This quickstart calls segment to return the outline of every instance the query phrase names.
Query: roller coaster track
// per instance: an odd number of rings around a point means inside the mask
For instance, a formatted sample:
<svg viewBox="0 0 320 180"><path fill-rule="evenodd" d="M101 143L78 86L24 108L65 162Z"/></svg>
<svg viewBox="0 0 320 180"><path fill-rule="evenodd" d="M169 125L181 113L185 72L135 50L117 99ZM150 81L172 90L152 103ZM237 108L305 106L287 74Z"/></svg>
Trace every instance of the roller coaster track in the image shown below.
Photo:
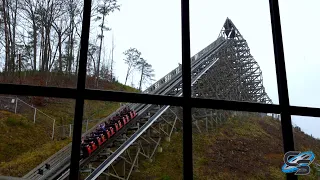
<svg viewBox="0 0 320 180"><path fill-rule="evenodd" d="M246 42L231 20L227 19L220 33L218 39L191 58L192 88L194 97L199 97L248 101L264 103L270 103L271 101L267 95L262 84L262 75L259 67L251 55ZM110 139L95 151L92 155L87 158L80 160L80 167L90 175L85 179L95 179L101 175L112 176L119 179L129 179L132 170L137 167L137 158L139 154L151 160L161 140L160 133L165 134L170 137L174 129L176 129L180 119L177 114L169 105L161 106L145 104L127 104L139 114L119 131ZM31 179L68 179L71 153L71 143L65 147L42 163L27 174L22 178ZM182 96L182 76L181 67L179 66L148 88L142 93L176 96ZM118 174L112 164L119 164L121 158L124 162L124 167L127 162L131 166L128 170L128 173L121 176ZM150 154L145 151L141 142L136 139L143 139L144 143L155 145ZM128 148L133 146L137 146L137 151L134 158L132 159ZM161 122L165 122L168 126L168 133L162 128ZM82 135L84 136L95 130L99 123ZM119 109L101 121L102 122L116 114L121 109ZM169 113L171 113L170 117L171 121L162 118ZM115 174L105 172L108 168L112 168ZM43 171L42 175L39 174L39 168ZM145 134L150 134L147 140ZM126 158L123 154L127 151ZM126 136L131 133L133 134L129 137ZM91 167L95 164L97 168ZM159 129L154 128L159 125ZM115 148L115 151L110 149Z"/></svg>

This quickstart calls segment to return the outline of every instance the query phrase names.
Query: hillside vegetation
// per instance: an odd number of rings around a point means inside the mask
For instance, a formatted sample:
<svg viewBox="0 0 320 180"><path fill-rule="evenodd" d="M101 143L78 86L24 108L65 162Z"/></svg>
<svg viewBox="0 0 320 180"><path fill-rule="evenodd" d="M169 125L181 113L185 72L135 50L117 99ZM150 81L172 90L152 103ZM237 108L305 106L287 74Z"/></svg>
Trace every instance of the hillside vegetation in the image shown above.
<svg viewBox="0 0 320 180"><path fill-rule="evenodd" d="M224 124L218 126L214 131L206 133L194 133L193 138L193 145L194 179L199 180L212 179L285 179L285 174L280 170L283 163L283 150L281 128L280 121L272 119L268 117L264 118L246 117L236 117L228 119ZM151 163L146 161L140 164L140 173L133 173L133 179L154 179L173 180L182 179L182 133L174 134L170 143L166 142L162 145L164 149L162 153L157 153L155 160ZM296 150L303 151L311 150L315 153L316 157L314 162L319 163L320 151L320 140L317 140L304 133L298 128L294 128L294 134L296 145ZM309 175L298 178L300 179L317 179L317 172L313 163L311 172Z"/></svg>
<svg viewBox="0 0 320 180"><path fill-rule="evenodd" d="M28 169L35 167L48 157L54 153L59 150L66 144L70 142L70 138L62 141L54 141L50 140L50 138L40 125L35 124L31 124L26 118L21 115L10 113L11 112L0 111L0 130L1 128L0 137L0 174L3 175L18 176L22 176L26 173Z"/></svg>
<svg viewBox="0 0 320 180"><path fill-rule="evenodd" d="M52 155L66 145L71 142L71 138L56 138L51 141L50 134L52 127L52 120L45 119L45 116L41 116L37 113L37 122L43 122L41 123L33 123L33 111L27 110L20 114L16 114L6 111L0 110L0 175L11 176L22 176ZM56 118L56 127L72 124L74 116L75 100L69 99L50 98L40 97L19 97L28 103L33 105L51 117ZM117 109L119 108L119 103L98 101L85 101L84 114L84 120L100 119L106 117ZM22 77L22 84L41 85L65 87L69 87L76 84L76 76L56 76L52 80L45 83L41 77L41 73L33 74ZM117 82L109 82L101 80L98 89L107 90L125 91L130 92L137 92L136 89L123 85ZM91 77L87 77L87 88L92 88L95 86L91 82ZM11 83L19 83L16 81L5 81L0 77L0 82ZM93 126L96 122L89 123L89 128Z"/></svg>
<svg viewBox="0 0 320 180"><path fill-rule="evenodd" d="M30 85L41 86L54 87L71 88L75 88L77 83L77 76L72 74L66 74L54 72L23 71L21 77L16 74L11 76L7 76L6 77L4 73L0 73L0 83L26 84ZM66 99L43 97L28 97L24 96L19 98L28 103L33 105L48 115L56 120L56 125L68 125L73 123L74 110L75 104L75 99ZM119 107L119 103L96 101L87 101L86 99L84 109L84 120L90 119L89 120L102 118L109 114ZM86 88L90 89L109 90L117 91L134 92L139 92L139 90L122 84L117 81L111 81L104 79L100 79L98 85L95 77L87 75L86 80ZM30 120L33 116L33 111L26 106L23 107L27 107L26 114ZM41 114L36 114L39 116Z"/></svg>

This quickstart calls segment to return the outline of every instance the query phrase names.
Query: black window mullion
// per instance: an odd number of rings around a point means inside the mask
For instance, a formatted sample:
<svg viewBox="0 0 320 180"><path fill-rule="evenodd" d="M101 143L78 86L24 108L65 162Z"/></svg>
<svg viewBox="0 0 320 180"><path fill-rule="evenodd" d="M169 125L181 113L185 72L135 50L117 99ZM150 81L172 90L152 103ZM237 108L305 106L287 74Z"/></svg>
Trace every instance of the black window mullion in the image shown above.
<svg viewBox="0 0 320 180"><path fill-rule="evenodd" d="M77 89L62 88L54 87L43 87L24 85L4 84L0 84L0 94L5 94L44 96L76 99L74 119L74 126L69 179L79 179L79 171L80 149L82 125L84 105L84 99L118 101L127 101L140 103L145 102L150 103L169 104L183 107L183 173L184 179L193 179L192 140L192 118L191 113L192 107L231 110L281 113L281 122L284 148L284 152L294 151L294 142L292 129L291 114L298 115L320 117L320 108L314 108L290 106L284 56L278 0L269 0L270 6L270 12L272 27L274 50L279 100L279 105L267 105L244 102L237 102L218 100L191 98L191 82L190 35L189 0L181 0L182 47L182 70L183 98L140 94L94 90L86 90L85 87L86 76L87 56L90 26L91 6L92 0L84 0L83 19L81 37L81 43ZM287 179L298 179L292 174L287 174Z"/></svg>
<svg viewBox="0 0 320 180"><path fill-rule="evenodd" d="M190 33L189 10L189 0L181 0L181 9L182 31L182 72L183 94L183 102L184 100L183 109L183 175L184 179L193 179L193 171L192 148L192 134L191 99L191 67L190 44Z"/></svg>
<svg viewBox="0 0 320 180"><path fill-rule="evenodd" d="M280 18L279 8L278 4L278 0L270 0L270 10L272 27L273 39L275 59L276 70L277 76L278 94L279 98L279 103L281 108L282 120L284 126L286 127L284 135L284 143L285 147L284 147L286 152L292 150L294 150L294 146L291 125L291 118L289 112L289 100L286 73L284 55L282 38ZM283 119L282 115L286 117ZM288 117L285 116L290 116Z"/></svg>
<svg viewBox="0 0 320 180"><path fill-rule="evenodd" d="M289 151L294 151L294 142L292 128L291 115L289 112L289 99L287 81L284 54L282 36L281 30L281 26L279 8L278 0L269 0L270 6L270 13L271 17L272 29L274 49L275 61L277 77L278 92L280 108L281 108L281 121L283 140L284 151L285 153ZM292 174L287 174L287 179L297 179L297 176L291 173Z"/></svg>
<svg viewBox="0 0 320 180"><path fill-rule="evenodd" d="M81 47L80 52L79 67L77 85L77 90L75 110L74 119L74 127L72 141L71 161L70 170L70 174L69 179L79 179L79 171L80 151L82 127L83 114L84 104L84 97L86 77L87 58L89 35L90 28L91 6L91 0L84 0L83 15L82 27L81 38Z"/></svg>
<svg viewBox="0 0 320 180"><path fill-rule="evenodd" d="M16 84L1 84L0 82L0 94L16 95L25 96L41 96L50 97L63 98L76 99L76 89L72 88L51 87L41 86L24 85Z"/></svg>

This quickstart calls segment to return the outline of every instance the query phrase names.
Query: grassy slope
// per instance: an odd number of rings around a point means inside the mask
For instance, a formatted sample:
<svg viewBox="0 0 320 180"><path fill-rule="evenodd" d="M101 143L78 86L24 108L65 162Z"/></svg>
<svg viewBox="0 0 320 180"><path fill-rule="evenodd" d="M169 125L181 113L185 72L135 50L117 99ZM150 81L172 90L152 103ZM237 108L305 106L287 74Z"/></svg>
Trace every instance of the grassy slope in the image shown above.
<svg viewBox="0 0 320 180"><path fill-rule="evenodd" d="M47 99L43 106L39 106L36 108L38 108L45 113L56 119L57 126L62 125L66 125L73 123L75 104L75 100L67 99L48 98L50 99ZM119 104L120 103L112 102L94 101L90 101L86 100L85 102L84 111L84 120L91 119L89 120L95 119L99 119L105 117L111 113L115 110L120 107ZM111 84L108 86L108 90L112 90L130 92L137 92L137 90L133 88L123 85L119 83L115 82L115 83Z"/></svg>
<svg viewBox="0 0 320 180"><path fill-rule="evenodd" d="M268 118L261 119L257 118L233 118L217 128L214 132L198 134L194 134L193 139L194 179L284 179L285 176L280 169L283 163L283 154L281 129L279 121ZM155 162L143 162L139 173L134 173L134 179L175 179L182 179L182 137L181 132L173 135L171 143L163 143L164 152L156 154ZM312 150L316 156L315 162L319 163L318 157L320 156L320 141L316 140L300 131L295 130L296 149L301 151ZM301 179L316 179L316 171L313 165L311 175L298 178Z"/></svg>
<svg viewBox="0 0 320 180"><path fill-rule="evenodd" d="M26 170L36 166L52 154L57 151L67 143L71 140L58 141L51 141L41 126L30 124L26 118L20 115L15 114L3 111L0 111L0 127L1 131L0 136L0 174L7 175L11 175L20 176L24 175L27 171Z"/></svg>
<svg viewBox="0 0 320 180"><path fill-rule="evenodd" d="M25 117L31 117L30 114L17 115L4 111L0 111L0 175L17 176L22 176L30 170L35 167L43 161L66 145L71 142L71 138L58 141L52 141L45 129L48 126L52 127L49 120L39 114L38 119L47 122L42 124L37 123L34 125ZM37 106L37 108L56 119L57 125L65 124L69 124L73 122L75 100L50 98L41 106ZM85 101L84 119L99 119L107 116L119 107L119 103L96 101ZM109 89L121 91L133 92L138 90L136 90L118 83L109 84ZM94 122L90 125L93 126Z"/></svg>

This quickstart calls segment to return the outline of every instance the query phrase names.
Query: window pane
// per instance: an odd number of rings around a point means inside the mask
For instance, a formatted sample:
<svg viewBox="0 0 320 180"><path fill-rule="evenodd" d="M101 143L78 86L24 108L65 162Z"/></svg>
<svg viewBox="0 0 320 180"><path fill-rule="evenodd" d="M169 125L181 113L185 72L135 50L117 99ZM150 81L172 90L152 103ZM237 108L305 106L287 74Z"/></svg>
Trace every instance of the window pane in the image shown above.
<svg viewBox="0 0 320 180"><path fill-rule="evenodd" d="M172 88L181 89L181 70L178 65L181 64L181 44L180 1L173 2L168 0L155 2L146 0L130 1L118 1L114 5L108 6L109 2L113 2L112 0L102 1L94 1L92 10L93 16L91 19L90 42L88 56L87 79L87 88L95 89L121 91L158 94L177 95L177 92L166 92L160 91L161 88L168 89L170 82L176 82ZM165 8L166 13L162 13ZM103 12L108 10L108 14Z"/></svg>
<svg viewBox="0 0 320 180"><path fill-rule="evenodd" d="M80 38L82 23L83 1L79 0L61 1L57 0L51 1L46 1L26 0L24 1L3 1L0 5L6 8L1 8L0 41L0 83L6 83L45 86L64 87L72 88L76 87L77 81L77 75L80 45ZM3 16L5 11L9 16Z"/></svg>
<svg viewBox="0 0 320 180"><path fill-rule="evenodd" d="M277 119L277 115L258 113L242 112L202 109L196 109L192 109L193 119L193 153L194 175L195 179L225 179L285 179L285 174L280 170L283 163L283 147L280 121Z"/></svg>
<svg viewBox="0 0 320 180"><path fill-rule="evenodd" d="M320 146L320 136L319 129L320 123L319 118L310 117L296 116L292 116L293 130L295 145L295 151L298 151L302 153L308 151L312 151L316 157L310 165L310 172L308 175L304 175L305 180L306 179L316 179L320 176L319 171L320 167L319 166Z"/></svg>
<svg viewBox="0 0 320 180"><path fill-rule="evenodd" d="M144 104L130 104L114 102L92 101L86 101L85 109L95 109L97 112L83 122L87 130L83 135L83 145L81 150L82 158L80 162L81 170L81 179L90 178L90 174L95 172L94 170L100 166L105 160L112 162L99 176L99 178L117 178L142 179L154 179L165 178L182 179L182 146L181 125L182 127L181 114L182 108ZM164 165L172 161L171 157L178 157L175 161L177 171L173 171L170 167ZM98 137L100 138L95 141L98 147L92 152L88 150L89 144ZM177 152L172 153L172 147L176 148ZM129 147L122 147L126 143L130 143ZM113 155L118 155L118 157L112 159ZM101 105L98 110L95 105ZM141 130L142 134L138 134ZM96 132L93 134L89 133ZM124 150L121 152L117 151Z"/></svg>
<svg viewBox="0 0 320 180"><path fill-rule="evenodd" d="M320 25L319 20L320 14L318 10L319 2L314 0L311 0L304 3L295 0L293 1L279 1L280 14L283 40L284 52L286 64L288 85L290 101L290 104L294 105L314 107L320 107L320 99L317 95L320 89L317 82L319 74L318 68L320 64L318 60L318 50L319 46L317 43L320 39L320 37L316 35L312 35L314 30L315 29L319 29ZM310 24L312 28L309 28Z"/></svg>
<svg viewBox="0 0 320 180"><path fill-rule="evenodd" d="M73 127L74 110L75 100L44 97L21 96L7 95L1 95L0 100L1 104L0 109L0 162L0 174L4 176L22 177L30 179L36 179L42 177L53 177L52 170L63 165L58 163L70 163L70 160L66 158L71 152L72 135ZM48 159L53 156L55 158Z"/></svg>
<svg viewBox="0 0 320 180"><path fill-rule="evenodd" d="M222 1L209 1L204 0L200 1L190 1L191 50L194 71L192 73L194 81L193 92L194 97L217 99L269 103L278 103L277 89L273 50L269 8L268 1L238 1L234 0Z"/></svg>

